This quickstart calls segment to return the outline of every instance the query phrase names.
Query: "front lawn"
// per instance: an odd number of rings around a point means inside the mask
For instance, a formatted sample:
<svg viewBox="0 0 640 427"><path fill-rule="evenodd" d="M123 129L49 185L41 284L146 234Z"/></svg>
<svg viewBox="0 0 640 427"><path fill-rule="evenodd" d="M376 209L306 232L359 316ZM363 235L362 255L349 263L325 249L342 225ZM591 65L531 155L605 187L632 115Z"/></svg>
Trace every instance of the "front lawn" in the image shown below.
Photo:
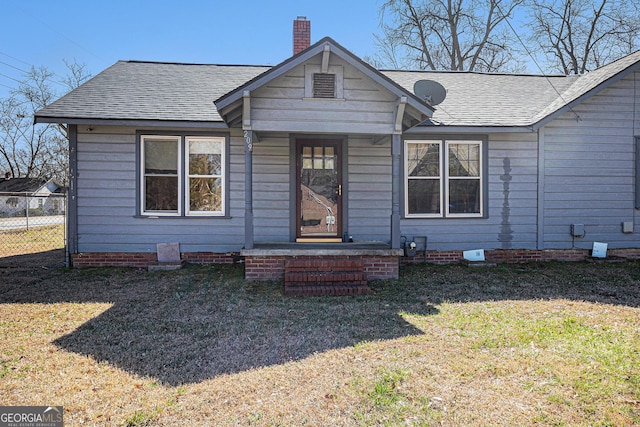
<svg viewBox="0 0 640 427"><path fill-rule="evenodd" d="M355 297L295 298L282 296L281 283L244 283L242 266L190 266L180 271L152 273L131 269L48 270L13 282L9 271L0 279L0 401L4 405L64 405L66 425L179 426L183 425L330 426L408 425L483 426L632 426L640 423L640 262L610 264L564 263L513 265L479 269L462 266L414 265L403 270L400 280L374 283L375 295Z"/></svg>

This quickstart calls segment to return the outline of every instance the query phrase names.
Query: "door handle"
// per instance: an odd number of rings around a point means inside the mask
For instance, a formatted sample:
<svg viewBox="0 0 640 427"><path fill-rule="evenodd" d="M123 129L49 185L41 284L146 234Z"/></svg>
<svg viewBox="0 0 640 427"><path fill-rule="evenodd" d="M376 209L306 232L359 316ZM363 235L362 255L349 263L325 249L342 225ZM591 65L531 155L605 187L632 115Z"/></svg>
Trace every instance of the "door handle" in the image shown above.
<svg viewBox="0 0 640 427"><path fill-rule="evenodd" d="M342 185L339 184L338 187L338 195L341 196L342 196Z"/></svg>

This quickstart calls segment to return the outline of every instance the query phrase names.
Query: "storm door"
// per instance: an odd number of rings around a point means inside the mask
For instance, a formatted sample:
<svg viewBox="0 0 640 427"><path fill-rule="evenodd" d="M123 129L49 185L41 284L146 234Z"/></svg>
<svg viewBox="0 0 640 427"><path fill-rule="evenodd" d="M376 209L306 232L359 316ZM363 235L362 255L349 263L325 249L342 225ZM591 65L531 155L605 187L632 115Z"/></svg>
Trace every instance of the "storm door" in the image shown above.
<svg viewBox="0 0 640 427"><path fill-rule="evenodd" d="M298 140L296 148L297 156L297 181L296 185L297 193L296 201L297 209L297 241L321 242L326 241L341 241L342 231L341 203L342 195L341 158L341 141L331 140Z"/></svg>

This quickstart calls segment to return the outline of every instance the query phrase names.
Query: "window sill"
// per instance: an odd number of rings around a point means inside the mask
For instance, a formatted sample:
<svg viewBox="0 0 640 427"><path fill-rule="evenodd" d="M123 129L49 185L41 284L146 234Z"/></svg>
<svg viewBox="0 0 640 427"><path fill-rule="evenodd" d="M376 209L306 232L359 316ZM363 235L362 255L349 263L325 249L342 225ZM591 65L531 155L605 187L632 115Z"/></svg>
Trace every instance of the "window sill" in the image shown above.
<svg viewBox="0 0 640 427"><path fill-rule="evenodd" d="M219 215L194 215L190 216L170 215L148 215L134 215L133 218L138 219L184 219L188 220L197 219L230 219L233 217L226 215L223 216Z"/></svg>
<svg viewBox="0 0 640 427"><path fill-rule="evenodd" d="M427 219L434 220L440 219L441 220L467 219L486 219L487 217L483 215L474 214L472 215L462 215L440 216L431 215L429 216L421 216L412 215L410 216L406 215L401 219L412 220L423 220Z"/></svg>

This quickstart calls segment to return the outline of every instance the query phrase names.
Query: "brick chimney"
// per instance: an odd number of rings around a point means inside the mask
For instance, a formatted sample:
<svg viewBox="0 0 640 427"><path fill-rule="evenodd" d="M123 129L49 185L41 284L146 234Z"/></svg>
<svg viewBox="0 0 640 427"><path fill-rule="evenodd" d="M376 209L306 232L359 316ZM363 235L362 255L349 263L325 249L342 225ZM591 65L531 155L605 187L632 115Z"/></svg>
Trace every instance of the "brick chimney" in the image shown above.
<svg viewBox="0 0 640 427"><path fill-rule="evenodd" d="M293 54L295 55L307 48L311 45L310 40L310 29L311 25L310 21L303 16L298 16L293 23Z"/></svg>

